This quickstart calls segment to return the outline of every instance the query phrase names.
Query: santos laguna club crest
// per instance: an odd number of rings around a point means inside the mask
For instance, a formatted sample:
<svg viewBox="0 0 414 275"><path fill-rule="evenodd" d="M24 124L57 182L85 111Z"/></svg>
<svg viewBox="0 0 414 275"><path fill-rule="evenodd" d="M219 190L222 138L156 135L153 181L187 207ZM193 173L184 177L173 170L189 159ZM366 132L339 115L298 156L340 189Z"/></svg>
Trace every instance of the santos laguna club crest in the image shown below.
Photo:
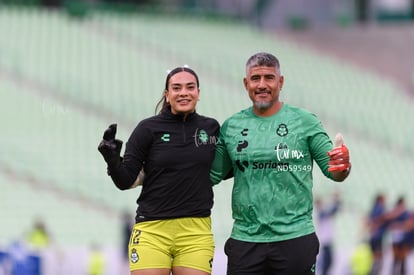
<svg viewBox="0 0 414 275"><path fill-rule="evenodd" d="M276 134L281 137L282 137L286 136L289 132L287 126L288 125L281 123L283 124L280 124L276 130Z"/></svg>
<svg viewBox="0 0 414 275"><path fill-rule="evenodd" d="M139 259L139 256L135 248L134 247L131 251L130 257L130 261L133 263L137 263Z"/></svg>

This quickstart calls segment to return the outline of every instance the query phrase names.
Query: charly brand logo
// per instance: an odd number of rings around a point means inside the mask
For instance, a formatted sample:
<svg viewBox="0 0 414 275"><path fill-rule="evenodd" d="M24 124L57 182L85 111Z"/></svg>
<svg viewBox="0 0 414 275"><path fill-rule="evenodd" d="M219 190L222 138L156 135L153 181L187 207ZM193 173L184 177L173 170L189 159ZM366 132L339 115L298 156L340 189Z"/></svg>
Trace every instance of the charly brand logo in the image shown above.
<svg viewBox="0 0 414 275"><path fill-rule="evenodd" d="M198 147L202 145L215 144L213 145L217 144L218 140L219 139L215 136L209 136L207 132L203 129L199 129L197 128L193 137L194 137L194 142L197 148Z"/></svg>
<svg viewBox="0 0 414 275"><path fill-rule="evenodd" d="M162 137L161 136L161 140L163 140L165 142L169 142L170 140L170 134L168 133L164 133Z"/></svg>

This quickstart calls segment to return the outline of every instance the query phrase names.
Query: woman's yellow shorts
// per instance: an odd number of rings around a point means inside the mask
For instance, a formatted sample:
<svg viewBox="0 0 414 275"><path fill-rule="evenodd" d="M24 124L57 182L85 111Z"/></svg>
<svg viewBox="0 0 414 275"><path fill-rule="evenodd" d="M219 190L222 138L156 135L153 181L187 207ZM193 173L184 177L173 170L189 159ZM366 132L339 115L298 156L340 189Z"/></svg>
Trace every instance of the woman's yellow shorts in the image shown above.
<svg viewBox="0 0 414 275"><path fill-rule="evenodd" d="M176 266L192 268L211 273L214 253L214 242L211 227L211 217L202 217L200 218L179 218L164 220L160 220L141 222L134 225L128 248L129 254L130 271L141 269L162 268L171 269Z"/></svg>

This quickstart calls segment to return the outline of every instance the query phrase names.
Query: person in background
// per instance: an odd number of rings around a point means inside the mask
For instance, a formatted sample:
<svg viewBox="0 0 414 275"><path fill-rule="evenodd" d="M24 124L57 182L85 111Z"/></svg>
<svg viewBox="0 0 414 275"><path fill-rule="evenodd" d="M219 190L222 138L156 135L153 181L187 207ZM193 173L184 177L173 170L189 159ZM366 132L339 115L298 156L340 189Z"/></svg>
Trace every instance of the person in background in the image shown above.
<svg viewBox="0 0 414 275"><path fill-rule="evenodd" d="M410 214L408 210L406 205L405 198L402 196L397 199L394 207L383 215L381 219L382 224L386 224L391 238L391 241L393 257L392 274L395 275L407 275L406 263L406 259L410 250L410 245L406 237L406 231L404 228L404 224L409 220Z"/></svg>
<svg viewBox="0 0 414 275"><path fill-rule="evenodd" d="M105 274L106 262L104 254L100 247L96 244L92 244L91 247L88 264L88 275L103 275Z"/></svg>
<svg viewBox="0 0 414 275"><path fill-rule="evenodd" d="M351 253L350 262L351 274L354 275L369 275L371 271L373 263L373 256L369 243L365 241L361 241L356 247L352 254Z"/></svg>
<svg viewBox="0 0 414 275"><path fill-rule="evenodd" d="M35 220L33 228L29 232L27 237L27 241L30 247L36 250L40 250L44 249L50 245L50 235L48 231L45 222L41 219L39 218Z"/></svg>
<svg viewBox="0 0 414 275"><path fill-rule="evenodd" d="M234 221L230 238L225 242L225 252L228 258L227 275L262 275L273 274L296 275L315 275L316 258L320 248L313 221L312 171L315 162L325 176L335 181L344 181L350 173L351 166L348 148L343 143L342 135L338 134L335 139L335 146L315 115L305 110L281 101L280 95L285 79L281 72L279 61L275 56L269 53L259 52L248 58L246 65L246 75L243 80L244 86L252 102L252 106L237 113L226 119L221 128L214 161L211 172L213 184L219 183L233 168L234 180L232 195L232 214Z"/></svg>
<svg viewBox="0 0 414 275"><path fill-rule="evenodd" d="M339 193L335 193L333 196L333 200L328 205L324 205L323 201L319 198L316 199L315 202L317 221L316 231L318 236L321 248L321 254L320 265L321 275L328 275L333 262L334 254L333 250L334 232L334 218L340 210L341 202Z"/></svg>
<svg viewBox="0 0 414 275"><path fill-rule="evenodd" d="M372 253L373 258L373 262L370 275L379 275L382 269L383 263L383 244L387 226L387 224L381 221L382 218L386 212L385 197L384 193L378 193L375 198L373 204L372 208L369 213L368 218L369 241L369 245Z"/></svg>
<svg viewBox="0 0 414 275"><path fill-rule="evenodd" d="M403 230L404 234L404 243L406 244L407 254L412 253L412 251L414 247L414 212L412 209L410 212L409 210L409 215L407 219L401 225L401 229Z"/></svg>
<svg viewBox="0 0 414 275"><path fill-rule="evenodd" d="M156 110L161 106L160 112L156 115L140 121L129 137L123 157L120 157L122 142L115 138L117 125L111 125L104 133L103 139L97 148L107 163L107 170L115 185L122 190L133 188L139 180L139 173L143 167L142 189L137 201L137 207L135 221L129 244L129 262L131 275L170 275L202 275L211 274L214 251L214 242L211 227L211 211L213 204L213 191L209 174L218 138L219 124L215 119L197 114L196 107L200 95L199 79L194 70L185 66L174 69L168 73L162 98L157 106Z"/></svg>

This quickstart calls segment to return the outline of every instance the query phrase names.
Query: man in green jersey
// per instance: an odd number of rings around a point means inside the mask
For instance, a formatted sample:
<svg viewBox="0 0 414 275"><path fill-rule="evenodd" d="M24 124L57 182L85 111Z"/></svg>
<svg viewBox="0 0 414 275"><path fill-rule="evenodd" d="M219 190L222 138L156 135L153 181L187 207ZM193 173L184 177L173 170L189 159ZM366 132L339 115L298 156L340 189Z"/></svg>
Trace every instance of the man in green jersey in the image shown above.
<svg viewBox="0 0 414 275"><path fill-rule="evenodd" d="M343 143L342 136L338 133L335 147L320 122L315 115L307 111L280 101L279 96L285 80L281 73L278 59L270 53L257 53L249 58L246 65L246 75L243 81L253 106L234 114L223 123L211 172L213 184L219 183L233 168L234 182L232 197L232 213L234 221L232 232L225 245L225 252L228 258L227 275L300 275L315 274L315 264L319 246L312 218L313 203L312 188L312 172L314 161L325 175L335 181L344 181L349 174L351 166L347 147Z"/></svg>

